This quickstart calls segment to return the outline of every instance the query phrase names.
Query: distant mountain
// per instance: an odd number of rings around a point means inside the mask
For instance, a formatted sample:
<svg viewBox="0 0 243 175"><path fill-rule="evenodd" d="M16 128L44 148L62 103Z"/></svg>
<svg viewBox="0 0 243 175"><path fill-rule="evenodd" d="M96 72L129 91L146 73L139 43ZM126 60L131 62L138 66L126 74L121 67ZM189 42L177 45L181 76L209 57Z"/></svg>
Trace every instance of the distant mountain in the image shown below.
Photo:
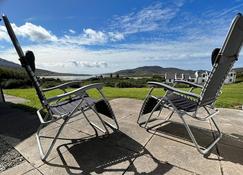
<svg viewBox="0 0 243 175"><path fill-rule="evenodd" d="M0 59L0 66L3 67L15 68L19 68L20 66L21 65L8 61L1 58Z"/></svg>
<svg viewBox="0 0 243 175"><path fill-rule="evenodd" d="M130 69L122 70L116 72L113 74L119 74L125 76L141 76L158 75L164 75L166 73L173 74L177 73L182 74L192 74L196 71L190 70L186 70L175 68L165 68L158 66L145 66L143 67L139 67L134 69ZM204 70L199 70L199 72L206 71Z"/></svg>
<svg viewBox="0 0 243 175"><path fill-rule="evenodd" d="M234 68L234 70L238 73L243 73L243 67L239 67L241 68Z"/></svg>
<svg viewBox="0 0 243 175"><path fill-rule="evenodd" d="M54 72L46 70L40 69L36 69L36 75L41 76L90 76L87 74L78 74L62 73ZM5 59L0 58L0 68L3 67L3 68L14 69L24 70L21 66L20 64L17 64L13 62L5 60Z"/></svg>

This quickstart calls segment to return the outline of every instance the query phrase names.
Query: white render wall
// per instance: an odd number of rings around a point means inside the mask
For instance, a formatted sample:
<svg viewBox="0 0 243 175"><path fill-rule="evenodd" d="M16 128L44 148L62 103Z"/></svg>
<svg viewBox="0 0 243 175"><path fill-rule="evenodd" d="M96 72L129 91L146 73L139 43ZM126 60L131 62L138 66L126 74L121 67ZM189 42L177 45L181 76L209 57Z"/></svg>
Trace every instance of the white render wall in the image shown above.
<svg viewBox="0 0 243 175"><path fill-rule="evenodd" d="M191 81L198 84L204 84L207 80L209 77L209 73L207 72L201 73L199 76L198 72L195 72L195 78L188 77L190 78L187 80L186 81L190 80ZM227 76L224 83L227 84L234 83L236 80L236 72L234 71L230 71ZM174 83L174 80L178 79L178 76L175 74L173 79L172 80L170 76L170 79L169 79L165 77L165 82L168 83ZM183 75L182 74L183 80L185 80ZM179 76L180 78L181 80L181 76Z"/></svg>

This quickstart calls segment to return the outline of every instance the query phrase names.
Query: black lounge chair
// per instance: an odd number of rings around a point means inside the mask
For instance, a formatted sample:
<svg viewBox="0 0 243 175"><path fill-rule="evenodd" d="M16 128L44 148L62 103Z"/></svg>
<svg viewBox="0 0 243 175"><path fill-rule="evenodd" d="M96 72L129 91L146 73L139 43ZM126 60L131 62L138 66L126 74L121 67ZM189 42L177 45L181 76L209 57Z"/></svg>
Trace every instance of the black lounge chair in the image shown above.
<svg viewBox="0 0 243 175"><path fill-rule="evenodd" d="M19 59L21 63L22 67L24 67L28 75L32 81L39 99L43 107L37 111L38 116L41 123L36 133L38 145L42 161L46 159L50 153L55 143L66 123L72 118L82 113L84 117L94 129L97 129L101 131L106 134L109 134L108 126L115 131L119 129L117 121L112 109L108 101L105 97L102 92L103 85L101 83L97 83L84 86L70 92L65 91L67 88L74 84L81 83L79 82L71 82L45 89L42 89L38 80L35 74L35 58L33 52L28 51L24 54L9 21L7 17L3 15L2 17L6 27L9 35L16 50L20 58ZM58 121L59 120L63 120L63 122L59 128L58 132L54 137L48 149L44 153L42 146L40 138L46 138L40 135L42 128L51 123ZM97 125L89 120L89 119L85 113L88 110L92 110L96 114L101 125ZM50 98L46 98L45 92L54 90L56 89L60 89L64 91L64 93ZM91 98L86 92L91 89L97 90L101 98L98 100Z"/></svg>
<svg viewBox="0 0 243 175"><path fill-rule="evenodd" d="M162 126L163 123L168 122L174 113L178 114L179 118L181 119L184 124L187 131L191 139L195 145L198 151L205 156L209 154L211 149L215 146L222 136L221 132L212 117L219 112L215 109L214 104L221 91L220 91L226 77L228 73L231 69L233 65L238 58L239 54L243 41L243 16L239 13L234 19L228 33L224 43L221 49L214 51L213 56L217 53L216 59L212 59L213 68L210 74L208 79L203 86L190 82L182 80L177 80L174 82L178 84L180 83L188 85L192 88L188 91L184 91L160 82L148 82L148 85L152 86L152 88L145 99L142 107L137 121L139 125L148 129L153 128L157 126ZM211 121L215 126L218 132L217 136L211 144L207 148L202 148L197 142L190 128L185 119L185 115L190 116L195 119L202 121ZM162 123L161 122L157 123L153 121L158 121L161 111L165 108L171 111ZM152 95L155 86L164 89L166 92L163 97L159 97ZM207 116L199 117L198 114L198 110L202 108L207 112ZM200 88L201 90L200 95L194 93L191 91L195 88ZM157 110L158 114L156 112Z"/></svg>

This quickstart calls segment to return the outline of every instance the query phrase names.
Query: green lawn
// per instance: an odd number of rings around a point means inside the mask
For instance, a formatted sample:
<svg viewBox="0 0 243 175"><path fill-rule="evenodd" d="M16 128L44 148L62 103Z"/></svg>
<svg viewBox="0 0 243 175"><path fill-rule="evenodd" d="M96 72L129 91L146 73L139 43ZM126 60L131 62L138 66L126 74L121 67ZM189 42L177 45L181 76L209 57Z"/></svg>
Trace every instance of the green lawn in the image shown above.
<svg viewBox="0 0 243 175"><path fill-rule="evenodd" d="M223 89L223 93L222 94L217 101L216 104L217 107L221 107L232 108L239 105L243 104L243 83L239 83L237 84L225 85ZM144 99L149 90L149 88L118 88L104 87L103 91L107 98L111 99L118 98L126 97L127 98ZM33 88L28 88L30 89L11 89L5 90L3 91L7 94L25 98L30 100L29 102L24 105L26 105L30 107L39 108L40 104ZM47 97L56 96L54 95L60 94L61 91L57 90L46 93ZM155 89L154 94L157 95L163 95L164 91L159 89ZM97 92L93 91L89 91L89 93L92 97L96 97L98 96Z"/></svg>

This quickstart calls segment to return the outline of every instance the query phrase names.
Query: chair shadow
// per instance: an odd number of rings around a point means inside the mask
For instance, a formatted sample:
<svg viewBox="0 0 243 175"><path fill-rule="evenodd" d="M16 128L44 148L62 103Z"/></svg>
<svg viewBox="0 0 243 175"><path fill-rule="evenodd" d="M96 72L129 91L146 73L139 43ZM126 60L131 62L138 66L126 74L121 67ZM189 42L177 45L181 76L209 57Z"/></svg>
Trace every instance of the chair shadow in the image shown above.
<svg viewBox="0 0 243 175"><path fill-rule="evenodd" d="M230 134L233 136L223 133L222 139L221 139L217 145L213 148L211 153L216 155L220 157L217 158L223 161L228 161L239 164L243 165L243 136L238 134ZM173 121L174 122L169 122L166 124L153 129L147 131L151 132L155 130L158 131L154 134L161 137L162 137L193 147L195 147L185 127L182 123L175 122ZM214 137L211 130L203 128L190 125L190 127L197 141L200 146L204 147L208 146L208 144L214 140ZM214 159L209 157L206 159ZM187 143L184 141L187 141L191 143Z"/></svg>
<svg viewBox="0 0 243 175"><path fill-rule="evenodd" d="M86 139L75 140L71 143L60 145L57 149L60 158L62 163L58 164L50 162L44 162L48 165L56 167L60 167L65 168L67 174L93 174L91 173L103 174L109 172L114 174L118 173L122 174L126 172L133 172L133 174L146 174L150 175L157 174L164 174L174 167L167 163L162 162L158 160L147 150L141 144L137 142L133 139L120 131L118 131L110 134L111 135L97 137L93 137ZM140 158L145 158L150 160L156 168L152 168L151 170L144 172L139 172L138 168L136 165L136 160ZM61 149L66 149L67 151L61 154ZM138 166L141 168L147 167L142 165ZM70 160L75 160L75 163L71 161ZM75 166L70 164L75 164ZM139 170L144 171L146 170Z"/></svg>
<svg viewBox="0 0 243 175"><path fill-rule="evenodd" d="M29 137L34 134L39 126L40 123L38 118L34 112L34 109L36 112L36 109L28 107L24 106L26 105L16 104L15 104L7 102L5 103L1 103L0 106L0 134L3 139L7 142L14 146L19 143L23 140ZM24 108L26 110L21 110Z"/></svg>

